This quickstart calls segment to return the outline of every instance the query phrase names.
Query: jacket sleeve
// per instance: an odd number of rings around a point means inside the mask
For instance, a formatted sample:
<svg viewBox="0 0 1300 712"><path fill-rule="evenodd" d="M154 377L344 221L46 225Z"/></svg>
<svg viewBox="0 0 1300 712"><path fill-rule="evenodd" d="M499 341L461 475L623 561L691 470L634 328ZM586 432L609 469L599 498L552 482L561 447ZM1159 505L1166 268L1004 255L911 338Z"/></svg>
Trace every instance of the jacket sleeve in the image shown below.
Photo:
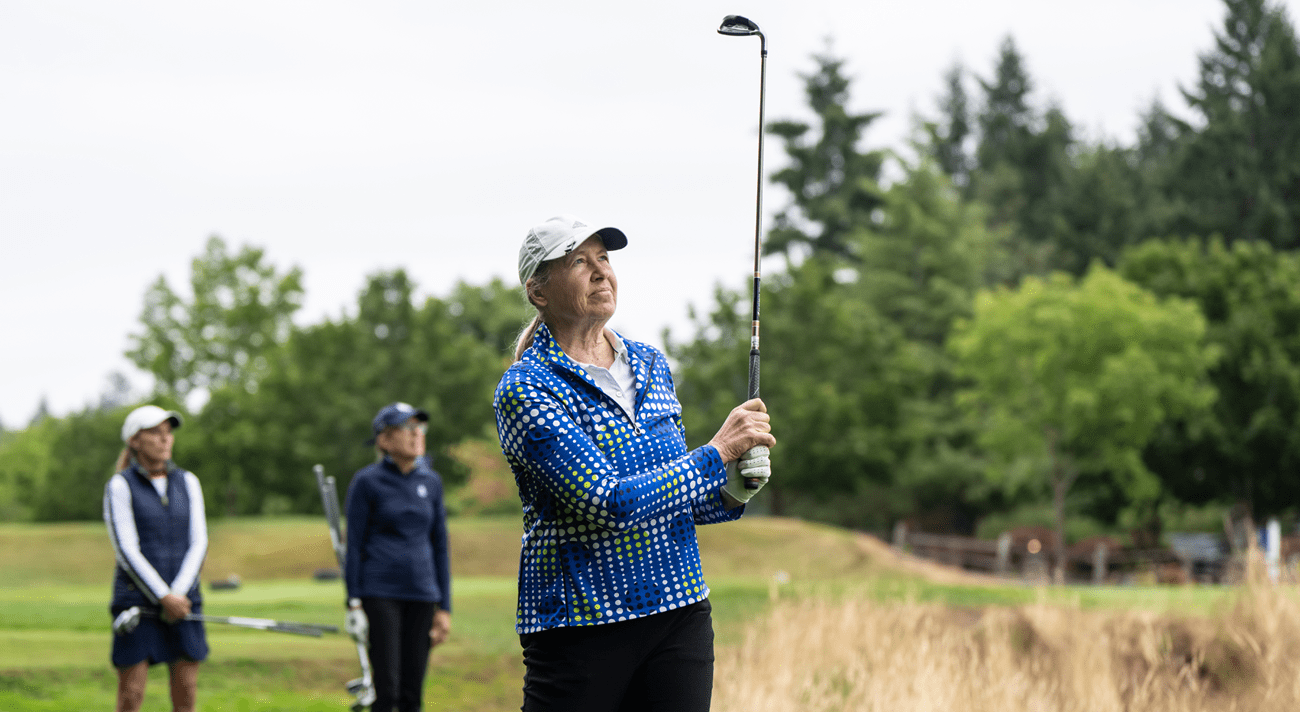
<svg viewBox="0 0 1300 712"><path fill-rule="evenodd" d="M430 539L435 560L435 579L442 597L440 605L443 610L450 612L452 595L447 522L445 508L443 483L440 476L435 473L435 477L437 484L437 495L434 504L434 519L430 534Z"/></svg>
<svg viewBox="0 0 1300 712"><path fill-rule="evenodd" d="M190 544L176 577L171 584L171 593L184 597L197 582L202 565L206 556L208 545L204 499L200 483L195 475L187 471L183 475L190 505L189 519L190 523Z"/></svg>
<svg viewBox="0 0 1300 712"><path fill-rule="evenodd" d="M347 491L345 507L346 518L345 583L348 598L359 598L362 594L361 577L362 559L368 531L368 522L370 509L368 488L364 478L359 471L353 478Z"/></svg>
<svg viewBox="0 0 1300 712"><path fill-rule="evenodd" d="M140 548L139 535L135 520L130 489L121 473L113 476L105 487L104 506L104 518L117 563L132 578L138 589L155 605L170 592L167 584L144 556Z"/></svg>
<svg viewBox="0 0 1300 712"><path fill-rule="evenodd" d="M691 503L694 524L701 525L737 520L743 515L745 508L743 504L730 510L726 508L721 489L726 481L726 472L719 455L718 464L720 471L720 479L716 479L716 486L701 489L698 496ZM674 398L676 397L675 386L671 373L667 368L663 368L657 376L665 381ZM674 422L683 439L685 439L685 426L679 411L674 418Z"/></svg>
<svg viewBox="0 0 1300 712"><path fill-rule="evenodd" d="M525 380L502 384L494 399L503 450L515 471L524 471L531 480L588 522L611 530L625 530L652 516L683 509L705 489L719 487L722 470L721 459L715 448L707 445L653 468L637 472L617 472L596 441L589 437L552 393ZM617 440L631 436L625 426L612 418L597 438Z"/></svg>

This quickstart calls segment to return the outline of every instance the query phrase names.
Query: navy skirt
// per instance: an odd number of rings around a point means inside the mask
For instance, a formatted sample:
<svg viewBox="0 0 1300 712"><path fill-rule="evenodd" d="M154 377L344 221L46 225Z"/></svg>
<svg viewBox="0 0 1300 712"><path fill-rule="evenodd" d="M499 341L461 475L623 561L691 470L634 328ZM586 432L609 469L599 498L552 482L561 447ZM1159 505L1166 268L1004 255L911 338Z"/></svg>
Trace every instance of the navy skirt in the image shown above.
<svg viewBox="0 0 1300 712"><path fill-rule="evenodd" d="M143 661L153 664L180 661L203 661L208 657L209 651L204 625L201 621L184 621L168 624L156 617L141 617L139 624L132 632L113 636L111 659L114 666L119 669L133 666ZM192 613L201 614L203 609L200 603L192 606ZM123 609L113 608L110 614L115 618Z"/></svg>

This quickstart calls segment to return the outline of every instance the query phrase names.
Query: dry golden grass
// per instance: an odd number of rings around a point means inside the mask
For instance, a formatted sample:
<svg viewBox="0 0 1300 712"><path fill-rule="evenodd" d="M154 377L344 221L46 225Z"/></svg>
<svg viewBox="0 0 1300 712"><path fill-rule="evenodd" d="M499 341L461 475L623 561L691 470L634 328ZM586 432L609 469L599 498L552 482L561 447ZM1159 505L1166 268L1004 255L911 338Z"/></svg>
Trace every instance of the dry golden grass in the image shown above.
<svg viewBox="0 0 1300 712"><path fill-rule="evenodd" d="M1075 606L1040 604L980 611L912 602L884 603L867 598L815 599L779 603L769 615L749 628L743 646L718 650L713 710L724 712L879 710L919 712L1137 712L1264 711L1300 709L1300 595L1293 586L1270 586L1254 575L1231 609L1211 618L1129 611L1084 611Z"/></svg>

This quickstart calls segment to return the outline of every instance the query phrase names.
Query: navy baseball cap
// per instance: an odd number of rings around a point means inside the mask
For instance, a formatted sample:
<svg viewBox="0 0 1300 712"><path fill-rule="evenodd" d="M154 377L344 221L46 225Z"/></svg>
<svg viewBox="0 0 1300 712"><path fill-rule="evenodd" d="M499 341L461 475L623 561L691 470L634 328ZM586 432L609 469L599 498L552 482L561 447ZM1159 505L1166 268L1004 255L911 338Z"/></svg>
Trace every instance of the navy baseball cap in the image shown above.
<svg viewBox="0 0 1300 712"><path fill-rule="evenodd" d="M403 402L395 402L380 409L372 422L372 435L364 444L371 445L375 443L377 435L383 432L386 428L400 425L412 418L426 422L430 419L427 412Z"/></svg>

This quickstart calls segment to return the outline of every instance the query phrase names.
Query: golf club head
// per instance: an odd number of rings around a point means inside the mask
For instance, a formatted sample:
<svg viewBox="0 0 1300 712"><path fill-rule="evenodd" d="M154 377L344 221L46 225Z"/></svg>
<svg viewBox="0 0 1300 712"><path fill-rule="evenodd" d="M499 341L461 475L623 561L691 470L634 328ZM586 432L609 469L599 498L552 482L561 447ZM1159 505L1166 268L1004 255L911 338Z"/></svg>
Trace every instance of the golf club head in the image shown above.
<svg viewBox="0 0 1300 712"><path fill-rule="evenodd" d="M138 626L141 616L141 611L139 607L131 607L121 612L115 619L112 625L112 629L115 635L124 635L130 633Z"/></svg>
<svg viewBox="0 0 1300 712"><path fill-rule="evenodd" d="M720 34L731 36L747 36L760 34L759 27L752 21L745 17L738 15L727 15L723 20L717 31Z"/></svg>
<svg viewBox="0 0 1300 712"><path fill-rule="evenodd" d="M359 680L355 680L347 683L347 692L356 695L356 702L352 703L352 708L355 712L359 712L363 709L370 707L374 702L374 686L367 683L360 686L357 690L352 689L352 682L362 682Z"/></svg>

